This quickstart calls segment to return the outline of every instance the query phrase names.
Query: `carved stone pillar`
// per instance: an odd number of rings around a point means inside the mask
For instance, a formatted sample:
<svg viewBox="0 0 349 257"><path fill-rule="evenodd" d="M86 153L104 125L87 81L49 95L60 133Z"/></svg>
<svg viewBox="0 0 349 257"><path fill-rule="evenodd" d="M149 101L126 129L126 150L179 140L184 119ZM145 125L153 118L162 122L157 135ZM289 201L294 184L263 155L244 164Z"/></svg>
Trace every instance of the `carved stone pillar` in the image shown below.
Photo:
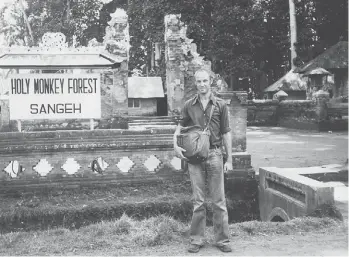
<svg viewBox="0 0 349 257"><path fill-rule="evenodd" d="M166 88L168 107L168 114L171 116L181 114L181 109L185 101L192 97L197 91L194 81L194 74L198 69L203 68L211 72L211 61L205 61L204 58L197 53L197 48L192 39L187 38L186 34L187 28L184 23L180 21L180 15L174 14L165 16L165 49L166 71Z"/></svg>
<svg viewBox="0 0 349 257"><path fill-rule="evenodd" d="M313 98L315 99L316 103L316 113L318 117L318 122L326 120L327 116L327 105L330 99L329 94L327 91L319 90L313 94Z"/></svg>
<svg viewBox="0 0 349 257"><path fill-rule="evenodd" d="M104 85L102 82L102 89L104 89L106 96L103 98L110 99L103 104L107 106L106 110L110 110L112 116L128 115L128 70L129 48L130 48L129 41L129 33L128 16L124 10L120 9L116 9L116 11L110 15L111 19L108 23L109 26L106 27L106 34L103 43L106 49L110 54L115 55L122 60L120 68L112 69L109 71L105 71L101 78L105 77L104 82L112 81L112 88L108 84Z"/></svg>
<svg viewBox="0 0 349 257"><path fill-rule="evenodd" d="M185 28L184 24L180 20L180 15L166 15L165 18L165 50L166 72L166 86L168 109L168 115L179 115L181 110L182 103L184 98L184 67L181 67L183 56L183 51L181 48L181 40L185 35Z"/></svg>
<svg viewBox="0 0 349 257"><path fill-rule="evenodd" d="M229 91L225 92L218 92L216 95L226 101L229 111L229 123L231 128L232 140L232 152L233 166L234 170L232 174L229 174L234 177L239 176L245 177L246 176L254 176L254 171L251 165L251 156L246 150L246 140L247 118L247 93L242 91Z"/></svg>

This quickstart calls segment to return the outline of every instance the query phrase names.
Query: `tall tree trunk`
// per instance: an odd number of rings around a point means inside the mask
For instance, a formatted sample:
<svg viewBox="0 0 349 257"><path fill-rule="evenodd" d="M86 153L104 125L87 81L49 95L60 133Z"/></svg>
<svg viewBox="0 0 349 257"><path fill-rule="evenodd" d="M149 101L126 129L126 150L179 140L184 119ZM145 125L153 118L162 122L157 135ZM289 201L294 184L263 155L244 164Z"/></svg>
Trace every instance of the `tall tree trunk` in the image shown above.
<svg viewBox="0 0 349 257"><path fill-rule="evenodd" d="M290 41L291 45L290 49L291 51L291 68L293 69L295 68L294 61L294 60L297 56L296 50L295 48L295 44L297 41L297 34L296 15L296 11L295 7L294 0L289 0L289 7L290 25Z"/></svg>
<svg viewBox="0 0 349 257"><path fill-rule="evenodd" d="M33 45L35 45L34 39L32 31L30 24L28 20L28 18L25 12L24 6L22 0L19 0L20 6L23 13L24 19L28 30L31 38L32 44Z"/></svg>
<svg viewBox="0 0 349 257"><path fill-rule="evenodd" d="M67 24L69 24L70 16L70 0L67 0L67 5L66 18Z"/></svg>

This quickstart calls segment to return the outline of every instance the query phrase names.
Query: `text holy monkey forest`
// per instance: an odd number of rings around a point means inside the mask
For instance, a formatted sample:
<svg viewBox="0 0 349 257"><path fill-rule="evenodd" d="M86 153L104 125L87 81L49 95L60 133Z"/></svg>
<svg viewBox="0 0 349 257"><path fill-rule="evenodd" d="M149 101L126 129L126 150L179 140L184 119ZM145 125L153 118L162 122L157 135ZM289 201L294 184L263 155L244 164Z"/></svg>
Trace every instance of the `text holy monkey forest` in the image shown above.
<svg viewBox="0 0 349 257"><path fill-rule="evenodd" d="M97 78L70 78L66 79L60 78L36 78L32 79L33 85L33 89L30 88L31 80L30 78L12 78L10 86L11 86L11 95L25 95L32 94L36 95L69 94L97 94ZM81 104L71 103L58 103L40 104L34 103L30 105L30 114L68 113L82 113L81 107L82 108Z"/></svg>

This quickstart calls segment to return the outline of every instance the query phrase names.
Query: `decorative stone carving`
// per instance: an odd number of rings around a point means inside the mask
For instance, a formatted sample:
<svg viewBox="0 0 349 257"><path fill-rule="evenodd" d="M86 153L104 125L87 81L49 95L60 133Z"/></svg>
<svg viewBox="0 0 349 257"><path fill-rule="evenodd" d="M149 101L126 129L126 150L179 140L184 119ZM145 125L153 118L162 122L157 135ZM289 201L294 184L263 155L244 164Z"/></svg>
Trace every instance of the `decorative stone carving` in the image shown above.
<svg viewBox="0 0 349 257"><path fill-rule="evenodd" d="M128 173L130 171L134 164L134 162L127 157L123 157L118 163L117 166L121 172L126 173Z"/></svg>
<svg viewBox="0 0 349 257"><path fill-rule="evenodd" d="M89 166L88 166L94 173L98 173L101 174L106 170L109 165L102 157L98 157L97 159L93 160Z"/></svg>
<svg viewBox="0 0 349 257"><path fill-rule="evenodd" d="M11 178L16 178L20 172L22 172L26 169L22 167L16 159L15 161L11 161L4 170Z"/></svg>
<svg viewBox="0 0 349 257"><path fill-rule="evenodd" d="M234 91L234 95L238 98L241 104L247 104L247 93L243 91Z"/></svg>
<svg viewBox="0 0 349 257"><path fill-rule="evenodd" d="M59 32L54 33L52 32L46 32L42 37L42 43L39 44L40 47L55 48L66 48L68 47L68 43L66 41L66 37L63 33Z"/></svg>
<svg viewBox="0 0 349 257"><path fill-rule="evenodd" d="M173 167L177 170L181 170L181 163L182 163L180 158L176 157L175 157L170 161L172 162L170 162Z"/></svg>
<svg viewBox="0 0 349 257"><path fill-rule="evenodd" d="M48 162L46 159L40 159L40 160L35 167L32 168L41 176L46 176L53 168L54 167L50 164Z"/></svg>
<svg viewBox="0 0 349 257"><path fill-rule="evenodd" d="M65 164L60 167L70 175L72 175L78 172L78 170L82 167L73 159L75 158L67 158L67 161L64 163Z"/></svg>
<svg viewBox="0 0 349 257"><path fill-rule="evenodd" d="M152 155L145 161L144 166L149 170L147 171L154 172L156 169L161 163L158 158L155 157L157 156Z"/></svg>
<svg viewBox="0 0 349 257"><path fill-rule="evenodd" d="M108 52L112 54L119 55L123 57L127 57L128 59L129 54L128 54L130 46L129 32L128 17L127 13L122 9L117 8L115 12L110 15L111 19L108 23L109 26L106 27L106 33L104 37L104 44Z"/></svg>

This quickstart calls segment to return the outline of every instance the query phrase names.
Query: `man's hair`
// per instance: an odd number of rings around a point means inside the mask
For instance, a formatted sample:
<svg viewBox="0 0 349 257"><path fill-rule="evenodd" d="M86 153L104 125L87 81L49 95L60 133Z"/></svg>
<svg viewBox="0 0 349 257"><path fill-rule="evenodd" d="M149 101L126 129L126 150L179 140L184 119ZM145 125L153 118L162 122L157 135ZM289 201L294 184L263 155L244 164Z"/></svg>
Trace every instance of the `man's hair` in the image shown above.
<svg viewBox="0 0 349 257"><path fill-rule="evenodd" d="M212 72L206 69L202 68L201 68L195 72L194 76L196 79L197 74L200 73L204 72L208 74L209 75L210 81L214 81L213 80Z"/></svg>

